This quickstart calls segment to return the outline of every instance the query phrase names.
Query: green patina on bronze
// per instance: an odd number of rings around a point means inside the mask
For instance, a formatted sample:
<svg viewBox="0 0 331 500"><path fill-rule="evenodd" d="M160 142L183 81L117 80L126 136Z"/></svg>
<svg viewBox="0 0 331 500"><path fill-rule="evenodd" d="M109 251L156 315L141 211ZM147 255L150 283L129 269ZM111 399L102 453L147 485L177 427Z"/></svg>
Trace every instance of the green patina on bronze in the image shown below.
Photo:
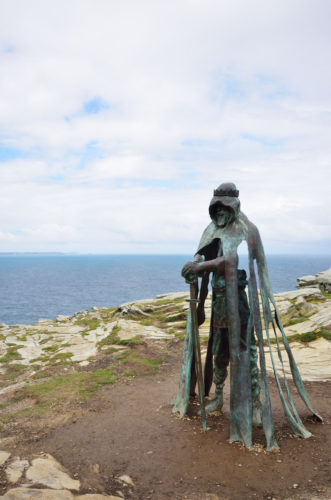
<svg viewBox="0 0 331 500"><path fill-rule="evenodd" d="M239 193L233 183L224 183L215 191L208 210L212 221L204 231L193 262L186 263L181 273L188 283L196 283L197 277L201 277L197 318L199 326L205 321L204 303L208 293L208 284L212 272L212 308L209 339L204 372L205 396L209 395L213 379L215 384L215 397L206 407L206 412L222 409L223 401L223 388L227 373L227 368L230 364L230 442L239 441L252 448L252 427L262 425L265 433L267 450L279 449L275 438L265 359L262 323L260 311L260 299L262 303L264 325L275 378L285 415L295 435L306 438L311 435L302 422L295 407L286 378L279 340L280 335L288 357L293 380L300 396L307 407L317 420L322 421L321 417L314 411L311 405L282 326L271 288L264 251L258 229L240 210ZM182 418L187 413L190 396L194 394L197 379L195 366L194 341L192 334L195 328L191 310L189 310L183 352L179 388L174 400L173 412L178 412ZM243 241L247 242L249 258L249 276L246 282L246 272L238 269L238 247ZM271 348L270 329L275 333L278 358L281 365L281 377L278 373ZM260 402L260 377L263 397ZM257 348L259 352L259 369L257 363ZM245 289L248 283L248 301ZM271 304L274 309L274 317L271 310ZM259 300L258 281L260 292Z"/></svg>

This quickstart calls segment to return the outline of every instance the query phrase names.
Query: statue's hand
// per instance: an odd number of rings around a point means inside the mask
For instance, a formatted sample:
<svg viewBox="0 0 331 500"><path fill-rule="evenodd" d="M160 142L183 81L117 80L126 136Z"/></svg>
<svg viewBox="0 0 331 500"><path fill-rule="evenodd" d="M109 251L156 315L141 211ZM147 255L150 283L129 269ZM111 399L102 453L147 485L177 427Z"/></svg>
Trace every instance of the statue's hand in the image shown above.
<svg viewBox="0 0 331 500"><path fill-rule="evenodd" d="M181 274L189 285L197 279L197 275L199 271L199 267L197 263L193 262L188 262L183 266Z"/></svg>

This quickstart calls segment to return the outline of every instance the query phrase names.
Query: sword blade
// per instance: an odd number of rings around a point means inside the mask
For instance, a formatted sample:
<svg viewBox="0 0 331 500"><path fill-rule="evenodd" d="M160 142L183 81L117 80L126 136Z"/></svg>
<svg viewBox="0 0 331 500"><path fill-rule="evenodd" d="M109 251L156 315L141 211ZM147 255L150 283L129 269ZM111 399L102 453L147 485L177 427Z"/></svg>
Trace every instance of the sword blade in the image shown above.
<svg viewBox="0 0 331 500"><path fill-rule="evenodd" d="M191 312L192 332L193 343L194 347L195 361L195 367L198 385L198 389L201 409L200 409L202 421L203 428L206 432L207 428L206 416L204 401L204 387L202 367L201 358L200 343L199 334L197 312L196 305L198 301L196 297L196 293L195 284L191 282L190 287L190 308Z"/></svg>

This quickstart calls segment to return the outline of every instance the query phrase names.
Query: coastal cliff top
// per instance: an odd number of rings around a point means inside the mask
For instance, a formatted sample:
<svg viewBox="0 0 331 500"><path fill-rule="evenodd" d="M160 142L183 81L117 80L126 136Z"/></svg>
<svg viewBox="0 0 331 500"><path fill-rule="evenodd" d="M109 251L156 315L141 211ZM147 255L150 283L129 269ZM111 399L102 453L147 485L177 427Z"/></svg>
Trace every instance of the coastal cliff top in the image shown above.
<svg viewBox="0 0 331 500"><path fill-rule="evenodd" d="M210 482L206 470L203 478L199 475L204 463L209 462L212 442L204 452L205 439L201 434L199 419L195 416L191 423L177 423L177 418L171 415L171 399L177 389L179 366L188 308L187 293L175 292L110 308L93 307L91 311L82 311L70 316L58 316L56 320L41 319L34 325L2 325L0 329L0 395L2 436L0 458L0 471L3 479L0 488L4 500L24 499L27 487L31 499L40 498L41 490L47 499L66 500L80 499L91 500L129 498L166 498L176 482L177 499L244 498L244 486L240 480L239 462L260 496L267 476L270 491L279 492L274 498L285 498L286 488L293 488L290 498L307 498L301 495L311 493L309 479L322 490L325 499L328 494L323 466L312 473L311 465L318 459L324 464L327 454L325 446L327 426L314 427L311 443L299 445L285 428L274 384L270 381L276 428L280 428L278 438L284 450L280 459L267 457L263 452L263 444L256 446L252 455L243 454L241 448L227 445L226 426L218 427L219 416L210 417L209 422L223 444L217 452L228 473L238 477L236 487L224 482L212 490L214 496L194 496L190 485L195 484L194 474L201 479L199 489L207 495ZM275 295L276 303L302 377L306 382L309 395L327 423L328 413L327 389L331 388L331 296L322 283L326 283L324 274L323 282L299 279L299 289ZM185 465L190 458L184 456L193 444L189 438L192 431L199 443L201 456L188 475ZM210 295L206 303L206 321L200 328L201 350L205 355L209 329ZM290 466L291 460L298 461L298 452L306 457L300 469L293 472ZM164 469L166 463L173 484L166 485ZM170 458L175 453L183 464L171 466ZM284 479L280 485L273 472L275 465ZM152 469L155 480L152 487L148 481ZM265 471L265 479L259 477L258 468ZM303 486L300 496L296 497L296 488ZM226 385L227 402L230 391ZM265 339L265 351L270 349ZM186 425L193 425L194 429L186 429ZM266 369L273 370L269 361ZM285 365L285 371L289 374L289 366ZM271 338L271 350L275 340ZM112 459L108 454L110 445ZM224 418L229 418L225 409ZM223 493L219 498L220 486Z"/></svg>

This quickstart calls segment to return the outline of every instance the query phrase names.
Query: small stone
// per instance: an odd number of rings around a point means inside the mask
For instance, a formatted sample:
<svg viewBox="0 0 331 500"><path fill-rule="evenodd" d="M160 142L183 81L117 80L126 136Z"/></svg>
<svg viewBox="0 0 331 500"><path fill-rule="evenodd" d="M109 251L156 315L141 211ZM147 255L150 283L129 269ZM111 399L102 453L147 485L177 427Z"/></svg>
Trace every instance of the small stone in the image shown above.
<svg viewBox="0 0 331 500"><path fill-rule="evenodd" d="M298 488L299 485L295 483L294 482L293 487L294 489Z"/></svg>
<svg viewBox="0 0 331 500"><path fill-rule="evenodd" d="M123 475L119 477L119 481L120 480L125 483L129 485L134 486L134 483L130 476L126 475Z"/></svg>
<svg viewBox="0 0 331 500"><path fill-rule="evenodd" d="M11 453L4 451L0 451L0 466L4 464L8 459L10 457Z"/></svg>
<svg viewBox="0 0 331 500"><path fill-rule="evenodd" d="M29 465L29 464L28 460L21 460L17 457L6 469L6 476L8 481L13 484L19 481L22 476L24 471Z"/></svg>

